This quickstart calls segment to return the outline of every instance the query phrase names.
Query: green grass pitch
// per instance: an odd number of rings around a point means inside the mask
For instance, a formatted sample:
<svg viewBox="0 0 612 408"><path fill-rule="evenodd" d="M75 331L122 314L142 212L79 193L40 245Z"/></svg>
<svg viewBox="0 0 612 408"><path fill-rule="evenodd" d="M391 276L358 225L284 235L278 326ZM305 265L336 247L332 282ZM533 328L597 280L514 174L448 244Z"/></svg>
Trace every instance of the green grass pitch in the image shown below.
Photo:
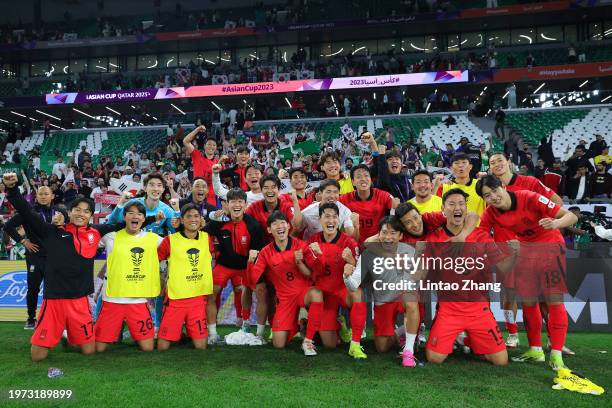
<svg viewBox="0 0 612 408"><path fill-rule="evenodd" d="M577 352L577 356L565 358L566 364L607 389L603 396L584 395L551 389L554 372L546 365L512 363L507 367L493 367L469 356L452 355L443 366L426 365L415 369L402 368L396 353L376 354L371 339L364 342L368 360L356 361L348 357L346 344L333 351L319 348L319 356L307 358L302 355L297 340L287 350L275 350L270 345L259 347L216 346L203 351L195 350L186 344L175 345L167 352L142 353L130 342L111 346L106 353L86 356L59 346L51 352L48 360L35 364L29 360L29 337L33 332L23 330L22 323L0 323L0 407L16 406L128 407L234 407L241 406L278 407L371 407L545 407L612 407L611 333L569 333L567 344ZM8 389L73 389L74 395L70 401L8 401ZM47 378L48 367L57 367L64 371L63 377L52 379ZM227 333L236 329L224 326L219 332ZM509 353L517 356L523 348ZM526 344L523 334L520 341Z"/></svg>

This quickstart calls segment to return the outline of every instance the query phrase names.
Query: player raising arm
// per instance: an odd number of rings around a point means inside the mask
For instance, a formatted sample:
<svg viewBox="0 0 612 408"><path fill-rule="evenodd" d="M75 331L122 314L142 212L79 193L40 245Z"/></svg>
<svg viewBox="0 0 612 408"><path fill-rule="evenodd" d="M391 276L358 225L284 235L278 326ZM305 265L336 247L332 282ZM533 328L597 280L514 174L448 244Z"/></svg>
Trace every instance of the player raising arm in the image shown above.
<svg viewBox="0 0 612 408"><path fill-rule="evenodd" d="M247 268L248 282L252 287L254 282L259 282L262 277L271 283L276 291L278 301L272 323L272 340L274 348L285 348L297 331L297 321L299 310L302 306L308 309L308 323L305 336L301 348L306 356L313 356L317 354L313 341L315 334L320 328L323 309L323 296L320 290L312 286L310 265L315 262L315 256L306 243L296 238L289 237L289 223L285 215L278 211L273 211L267 219L267 228L274 240L263 248L261 253L251 249Z"/></svg>
<svg viewBox="0 0 612 408"><path fill-rule="evenodd" d="M559 229L571 226L577 222L577 218L573 213L562 208L547 198L531 191L520 191L510 192L503 188L500 179L492 175L483 177L477 182L476 189L477 194L484 198L489 206L483 214L480 227L488 232L495 224L514 232L521 243L521 253L515 269L515 282L517 295L523 298L523 312L530 349L520 357L512 360L522 362L529 361L544 362L545 358L542 350L541 337L542 317L537 301L539 297L543 296L548 306L548 317L547 323L551 346L550 363L553 369L563 368L562 350L565 340L568 324L566 309L563 303L563 296L567 291L565 283L565 243Z"/></svg>
<svg viewBox="0 0 612 408"><path fill-rule="evenodd" d="M3 181L8 191L7 198L23 218L23 222L39 237L48 254L45 265L45 281L43 295L43 301L34 333L31 339L31 357L33 361L40 361L46 358L50 349L60 341L63 330L67 329L69 343L79 346L82 354L91 354L95 352L94 326L87 296L94 292L93 275L94 259L101 237L107 233L125 228L125 224L107 225L88 225L94 210L94 203L87 198L79 197L70 204L68 214L69 220L65 226L61 214L48 225L35 213L19 192L17 185L17 176L12 172L3 175Z"/></svg>
<svg viewBox="0 0 612 408"><path fill-rule="evenodd" d="M343 280L344 265L348 263L355 266L358 253L356 241L346 234L339 231L339 210L337 205L333 203L324 203L319 206L320 222L322 231L311 236L309 240L309 247L320 260L314 268L313 275L315 286L323 292L324 306L320 332L321 339L325 347L335 348L337 344L337 335L338 323L337 318L339 305L350 310L350 319L352 331L352 339L349 350L349 355L354 358L359 359L367 358L360 344L362 334L365 328L366 320L366 306L361 288L349 292Z"/></svg>

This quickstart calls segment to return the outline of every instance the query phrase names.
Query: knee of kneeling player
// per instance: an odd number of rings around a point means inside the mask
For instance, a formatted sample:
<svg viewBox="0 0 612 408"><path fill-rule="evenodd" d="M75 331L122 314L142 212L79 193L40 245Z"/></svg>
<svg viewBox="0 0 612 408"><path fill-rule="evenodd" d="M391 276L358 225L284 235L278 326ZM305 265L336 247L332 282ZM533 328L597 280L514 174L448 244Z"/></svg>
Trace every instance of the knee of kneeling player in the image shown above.
<svg viewBox="0 0 612 408"><path fill-rule="evenodd" d="M154 350L154 343L152 342L148 343L144 343L140 344L140 348L142 351L149 352Z"/></svg>
<svg viewBox="0 0 612 408"><path fill-rule="evenodd" d="M506 351L502 351L504 352L497 353L490 355L486 355L485 357L488 361L494 365L502 366L507 365L509 364L508 356Z"/></svg>
<svg viewBox="0 0 612 408"><path fill-rule="evenodd" d="M426 357L427 361L432 363L441 364L446 360L447 356L442 354L431 352L428 348L426 351Z"/></svg>

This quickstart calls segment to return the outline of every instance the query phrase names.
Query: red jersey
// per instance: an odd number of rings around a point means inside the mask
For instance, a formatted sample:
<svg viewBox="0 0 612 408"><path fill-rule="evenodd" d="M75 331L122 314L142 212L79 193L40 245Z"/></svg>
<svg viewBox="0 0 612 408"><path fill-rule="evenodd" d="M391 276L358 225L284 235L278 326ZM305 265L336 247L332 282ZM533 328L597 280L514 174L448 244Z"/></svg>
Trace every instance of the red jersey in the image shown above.
<svg viewBox="0 0 612 408"><path fill-rule="evenodd" d="M368 198L363 200L359 197L357 191L345 194L340 196L339 201L346 206L353 212L359 214L359 245L362 245L365 240L378 232L378 225L380 220L387 214L392 207L392 197L388 192L375 188L371 188L370 194Z"/></svg>
<svg viewBox="0 0 612 408"><path fill-rule="evenodd" d="M208 191L207 202L212 205L216 206L216 198L212 182L212 166L218 162L217 158L209 159L201 153L201 151L194 149L191 154L191 158L193 166L193 177L201 177L205 180L208 185Z"/></svg>
<svg viewBox="0 0 612 408"><path fill-rule="evenodd" d="M555 172L553 172L545 171L544 175L542 180L543 184L550 188L553 191L558 194L560 190L560 188L562 181L562 175Z"/></svg>
<svg viewBox="0 0 612 408"><path fill-rule="evenodd" d="M422 219L423 227L423 235L419 237L414 236L408 233L404 232L402 238L401 242L410 244L415 243L419 241L426 241L427 235L432 232L436 230L446 224L446 218L440 210L436 212L425 213L421 215Z"/></svg>
<svg viewBox="0 0 612 408"><path fill-rule="evenodd" d="M503 211L491 206L487 207L481 218L480 227L487 231L496 225L509 230L514 233L519 241L524 242L538 243L547 242L555 242L564 243L564 240L559 230L547 230L541 227L538 223L543 218L555 218L560 209L558 205L541 195L530 191L519 190L514 192L509 192L511 200L511 207L508 211Z"/></svg>
<svg viewBox="0 0 612 408"><path fill-rule="evenodd" d="M322 231L311 236L308 243L317 242L323 254L318 257L320 262L313 271L313 277L316 287L324 291L335 292L340 290L345 287L343 277L345 261L343 260L342 255L344 248L349 248L356 259L358 254L357 243L353 238L342 232L338 232L335 238L331 242L326 242Z"/></svg>
<svg viewBox="0 0 612 408"><path fill-rule="evenodd" d="M305 242L295 238L289 237L286 249L282 251L272 242L264 247L259 254L255 263L248 262L247 267L247 280L252 288L263 275L274 287L277 295L280 299L294 296L305 288L312 287L312 281L301 273L296 264L294 256L296 250L303 250L304 261L309 267L315 264L316 258Z"/></svg>
<svg viewBox="0 0 612 408"><path fill-rule="evenodd" d="M439 257L443 259L445 264L448 257L455 259L472 259L473 267L467 268L463 272L459 270L459 264L455 264L455 268L447 269L438 269L430 270L427 277L428 282L458 283L459 290L438 290L439 310L449 314L468 316L477 316L482 314L483 309L489 307L489 292L485 290L464 290L465 281L477 283L491 283L491 267L510 255L509 251L503 251L492 241L491 237L480 229L476 229L464 241L472 244L462 245L460 257L456 254L446 253L454 243L443 243L455 236L445 225L427 236L427 242L436 242L440 244L427 245L426 257Z"/></svg>
<svg viewBox="0 0 612 408"><path fill-rule="evenodd" d="M531 191L539 194L549 199L556 193L554 191L542 184L542 182L535 177L519 175L514 174L511 178L506 188L507 191ZM506 242L509 240L516 239L516 234L513 232L498 225L493 225L493 236L496 242Z"/></svg>
<svg viewBox="0 0 612 408"><path fill-rule="evenodd" d="M315 200L316 191L315 193L314 191L307 194L305 194L304 198L300 198L298 195L298 203L301 210L305 209L308 205L312 204ZM292 203L291 195L288 193L286 193L281 195L280 196L281 199L289 202Z"/></svg>
<svg viewBox="0 0 612 408"><path fill-rule="evenodd" d="M278 210L286 217L289 222L293 219L293 207L291 202L288 202L279 198L276 207L271 211L268 211L265 205L265 200L259 200L249 205L245 213L256 219L260 224L264 232L264 239L265 243L269 243L273 241L271 234L268 233L267 228L267 220L272 211Z"/></svg>

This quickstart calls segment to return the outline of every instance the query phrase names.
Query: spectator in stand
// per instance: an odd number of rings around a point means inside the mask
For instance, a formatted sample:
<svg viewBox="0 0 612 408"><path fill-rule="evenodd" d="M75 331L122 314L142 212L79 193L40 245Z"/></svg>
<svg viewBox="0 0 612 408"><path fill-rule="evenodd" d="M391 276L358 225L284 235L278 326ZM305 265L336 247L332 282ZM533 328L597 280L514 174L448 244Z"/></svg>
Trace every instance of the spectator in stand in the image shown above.
<svg viewBox="0 0 612 408"><path fill-rule="evenodd" d="M590 187L591 197L601 199L610 198L612 193L612 175L606 172L606 161L602 161L596 164L596 169L595 173L591 176L590 183Z"/></svg>
<svg viewBox="0 0 612 408"><path fill-rule="evenodd" d="M494 129L495 133L498 138L498 139L503 140L505 139L505 119L506 115L504 111L500 108L501 109L498 109L495 115L495 125Z"/></svg>
<svg viewBox="0 0 612 408"><path fill-rule="evenodd" d="M579 164L576 172L570 179L568 176L567 187L567 195L569 199L579 203L587 202L590 197L590 184L588 172L586 165L583 163Z"/></svg>
<svg viewBox="0 0 612 408"><path fill-rule="evenodd" d="M534 177L535 177L541 181L543 180L544 175L546 171L546 167L544 161L541 159L537 159L537 164L534 170Z"/></svg>
<svg viewBox="0 0 612 408"><path fill-rule="evenodd" d="M81 170L84 166L84 162L87 161L91 161L91 155L86 149L88 148L84 145L83 145L77 157L77 165Z"/></svg>
<svg viewBox="0 0 612 408"><path fill-rule="evenodd" d="M441 153L443 161L444 161L444 167L450 167L450 161L452 157L455 153L455 151L452 144L447 142L446 146L446 150Z"/></svg>
<svg viewBox="0 0 612 408"><path fill-rule="evenodd" d="M593 160L596 165L599 163L604 162L606 166L608 166L612 164L612 155L609 154L609 147L605 146L602 150L600 155L594 156Z"/></svg>
<svg viewBox="0 0 612 408"><path fill-rule="evenodd" d="M540 144L538 147L537 154L538 152L538 158L544 161L544 165L548 168L553 166L554 160L554 156L552 146L552 132L547 140L546 136L540 139Z"/></svg>
<svg viewBox="0 0 612 408"><path fill-rule="evenodd" d="M576 146L573 154L570 158L566 160L566 166L567 168L566 173L568 181L573 179L577 172L579 167L582 166L586 167L588 172L592 172L594 169L588 159L586 155L586 150L584 144L580 144Z"/></svg>
<svg viewBox="0 0 612 408"><path fill-rule="evenodd" d="M603 150L608 147L607 143L606 142L601 134L595 134L596 140L591 143L589 147L588 153L588 157L593 158L597 156L601 155Z"/></svg>
<svg viewBox="0 0 612 408"><path fill-rule="evenodd" d="M66 164L63 163L63 159L62 157L58 157L55 164L53 166L52 170L52 174L58 176L56 177L62 179L60 178L66 177L65 176L67 169Z"/></svg>
<svg viewBox="0 0 612 408"><path fill-rule="evenodd" d="M78 189L78 194L86 198L90 198L91 195L93 190L92 189L89 185L89 181L86 179L82 179L80 182L79 191Z"/></svg>
<svg viewBox="0 0 612 408"><path fill-rule="evenodd" d="M402 172L402 160L401 155L397 150L393 149L388 151L384 145L378 146L373 135L369 132L364 132L361 137L364 142L368 144L372 153L374 164L372 167L372 176L377 178L375 186L380 189L388 192L393 196L399 198L400 202L407 202L413 195L410 185L410 181L407 175Z"/></svg>

